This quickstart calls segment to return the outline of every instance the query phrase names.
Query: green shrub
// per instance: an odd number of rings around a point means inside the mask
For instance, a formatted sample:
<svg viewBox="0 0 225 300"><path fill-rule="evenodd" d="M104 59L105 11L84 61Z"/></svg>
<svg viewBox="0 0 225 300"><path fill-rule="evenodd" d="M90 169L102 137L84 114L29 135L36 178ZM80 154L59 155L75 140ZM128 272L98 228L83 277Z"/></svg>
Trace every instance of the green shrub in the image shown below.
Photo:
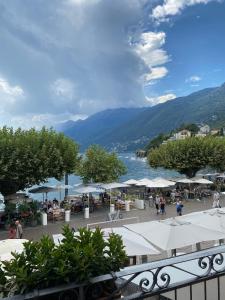
<svg viewBox="0 0 225 300"><path fill-rule="evenodd" d="M33 242L30 241L24 244L24 251L20 254L13 254L14 258L8 262L3 262L3 266L1 271L3 280L7 277L6 295L10 295L10 293L19 294L31 291L38 288L40 289L59 285L60 284L72 282L81 283L88 281L91 277L106 274L112 271L117 271L125 265L127 259L121 237L115 234L111 234L107 241L103 239L103 234L99 228L94 231L86 229L80 229L78 234L75 237L72 230L66 225L63 230L64 239L59 246L55 246L49 236L43 236L41 240Z"/></svg>

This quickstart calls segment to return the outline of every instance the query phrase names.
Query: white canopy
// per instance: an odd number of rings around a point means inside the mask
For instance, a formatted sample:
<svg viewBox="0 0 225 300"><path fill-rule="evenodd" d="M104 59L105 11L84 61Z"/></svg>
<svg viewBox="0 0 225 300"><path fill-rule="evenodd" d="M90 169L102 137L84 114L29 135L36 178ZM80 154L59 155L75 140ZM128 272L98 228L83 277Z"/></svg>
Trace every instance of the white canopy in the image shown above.
<svg viewBox="0 0 225 300"><path fill-rule="evenodd" d="M175 184L175 182L170 180L165 179L161 177L156 177L158 178L153 179L153 181L159 183L159 184L163 184L167 186L174 186Z"/></svg>
<svg viewBox="0 0 225 300"><path fill-rule="evenodd" d="M153 246L141 236L123 227L117 227L115 228L107 228L103 229L105 238L108 238L110 233L117 233L115 234L121 235L126 252L128 256L150 255L155 255L161 253Z"/></svg>
<svg viewBox="0 0 225 300"><path fill-rule="evenodd" d="M124 183L113 182L113 183L106 184L102 184L101 187L102 188L107 190L121 188L125 187L129 187L129 185Z"/></svg>
<svg viewBox="0 0 225 300"><path fill-rule="evenodd" d="M139 181L134 179L130 179L122 183L129 185L136 185L138 182Z"/></svg>
<svg viewBox="0 0 225 300"><path fill-rule="evenodd" d="M23 239L7 239L5 240L1 240L0 243L0 261L11 260L13 257L11 253L12 252L20 253L23 251L24 247L24 245L23 244L29 240Z"/></svg>
<svg viewBox="0 0 225 300"><path fill-rule="evenodd" d="M225 211L218 209L213 209L211 210L207 210L202 212L198 212L185 215L181 217L184 220L203 227L213 230L222 232L224 235L224 239L225 237Z"/></svg>
<svg viewBox="0 0 225 300"><path fill-rule="evenodd" d="M139 186L145 186L155 183L153 181L147 178L144 178L140 180L139 179L136 185Z"/></svg>
<svg viewBox="0 0 225 300"><path fill-rule="evenodd" d="M75 188L75 191L78 193L82 194L97 193L102 193L103 191L103 189L98 187L90 186L81 186L83 187L79 187Z"/></svg>
<svg viewBox="0 0 225 300"><path fill-rule="evenodd" d="M194 177L193 182L193 183L202 184L213 184L213 182L204 178L197 178L195 179Z"/></svg>
<svg viewBox="0 0 225 300"><path fill-rule="evenodd" d="M175 182L180 183L190 184L194 182L192 180L187 178L182 178L184 179L179 179Z"/></svg>
<svg viewBox="0 0 225 300"><path fill-rule="evenodd" d="M129 256L150 255L155 255L160 253L156 248L147 241L141 236L123 227L118 227L114 228L107 228L103 229L104 238L108 240L110 233L115 233L119 235L121 235L123 242L128 257ZM58 245L60 244L64 237L62 234L55 234L54 233L53 238L55 244ZM77 235L80 233L76 232L73 234Z"/></svg>
<svg viewBox="0 0 225 300"><path fill-rule="evenodd" d="M180 220L179 217L160 221L156 221L140 223L128 225L123 225L127 228L141 235L151 243L156 246L164 250L170 250L180 248L191 245L201 242L205 241L216 240L222 239L224 235L220 232L215 231L184 221Z"/></svg>
<svg viewBox="0 0 225 300"><path fill-rule="evenodd" d="M225 174L220 174L222 175L218 175L217 178L225 178Z"/></svg>

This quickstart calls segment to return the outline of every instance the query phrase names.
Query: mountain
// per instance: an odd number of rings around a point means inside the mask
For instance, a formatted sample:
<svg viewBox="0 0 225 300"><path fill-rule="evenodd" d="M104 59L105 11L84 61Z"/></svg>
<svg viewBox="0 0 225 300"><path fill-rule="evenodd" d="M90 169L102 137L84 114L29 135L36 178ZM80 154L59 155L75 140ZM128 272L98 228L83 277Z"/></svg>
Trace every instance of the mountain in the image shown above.
<svg viewBox="0 0 225 300"><path fill-rule="evenodd" d="M225 125L225 83L222 86L214 88L208 88L184 97L180 97L162 104L157 105L153 107L143 108L125 108L108 110L97 113L82 121L78 121L73 124L70 122L68 127L64 126L64 133L77 141L82 145L82 150L92 143L97 143L104 146L109 149L114 149L119 151L134 150L144 146L148 141L156 136L160 133L166 133L178 127L183 123L206 123L211 126L217 127L221 127Z"/></svg>
<svg viewBox="0 0 225 300"><path fill-rule="evenodd" d="M104 139L114 130L119 127L121 127L128 122L136 117L139 113L144 112L147 108L119 108L117 109L110 109L99 112L91 116L84 120L72 121L71 120L62 124L56 128L58 131L62 131L68 136L72 138L77 141L80 145L82 151L86 148L91 144L99 144L104 145Z"/></svg>

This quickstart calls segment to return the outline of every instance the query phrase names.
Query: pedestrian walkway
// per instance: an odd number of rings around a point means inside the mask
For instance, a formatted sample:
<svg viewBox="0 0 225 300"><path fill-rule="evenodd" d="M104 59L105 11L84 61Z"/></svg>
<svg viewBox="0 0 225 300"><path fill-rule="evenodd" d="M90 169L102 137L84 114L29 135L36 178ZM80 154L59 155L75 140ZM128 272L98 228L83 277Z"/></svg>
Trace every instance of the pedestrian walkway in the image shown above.
<svg viewBox="0 0 225 300"><path fill-rule="evenodd" d="M146 205L146 209L142 210L135 209L128 212L123 211L123 218L129 218L138 217L139 221L142 222L154 220L158 220L176 216L176 207L175 203L170 205L166 206L166 215L157 215L154 207L149 207L149 205ZM57 234L62 232L62 228L66 223L62 221L58 221L54 223L49 222L47 226L27 227L24 228L24 233L23 235L25 239L33 240L37 240L41 238L44 234L48 234L52 236L52 234ZM101 208L97 210L90 214L90 219L84 219L84 213L78 213L72 216L69 225L77 229L81 227L85 227L91 223L103 222L107 220L107 216L110 208ZM206 199L205 201L201 200L201 201L194 200L184 201L183 215L191 212L204 210L212 208L213 199ZM8 232L3 230L0 233L0 240L8 238ZM221 200L221 206L225 207L225 202L223 197ZM138 222L135 219L129 223Z"/></svg>

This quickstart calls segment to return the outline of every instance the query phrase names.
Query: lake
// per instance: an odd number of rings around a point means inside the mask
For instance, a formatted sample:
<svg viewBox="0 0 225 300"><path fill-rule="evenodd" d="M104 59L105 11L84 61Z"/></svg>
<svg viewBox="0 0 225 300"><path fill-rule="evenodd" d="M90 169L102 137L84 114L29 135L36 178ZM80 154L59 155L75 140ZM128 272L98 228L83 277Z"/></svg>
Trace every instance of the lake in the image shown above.
<svg viewBox="0 0 225 300"><path fill-rule="evenodd" d="M170 178L179 176L178 172L162 169L163 168L155 169L151 168L148 164L146 159L141 158L137 158L134 153L120 153L119 152L118 157L123 161L127 168L127 174L123 176L121 176L120 181L125 181L132 178L133 179L141 179L146 177L150 179L152 179L158 177ZM69 184L72 185L81 183L81 179L77 176L71 175L69 177ZM51 192L53 193L49 193L48 198L51 199L56 198L54 197L59 198L59 193L55 193ZM31 194L31 197L38 200L42 200L42 194ZM48 185L55 185L59 183L58 181L54 179L50 179L48 183L45 184ZM69 194L73 194L75 193L73 189L69 189ZM62 191L62 196L63 198L64 194ZM64 181L61 182L64 183Z"/></svg>

